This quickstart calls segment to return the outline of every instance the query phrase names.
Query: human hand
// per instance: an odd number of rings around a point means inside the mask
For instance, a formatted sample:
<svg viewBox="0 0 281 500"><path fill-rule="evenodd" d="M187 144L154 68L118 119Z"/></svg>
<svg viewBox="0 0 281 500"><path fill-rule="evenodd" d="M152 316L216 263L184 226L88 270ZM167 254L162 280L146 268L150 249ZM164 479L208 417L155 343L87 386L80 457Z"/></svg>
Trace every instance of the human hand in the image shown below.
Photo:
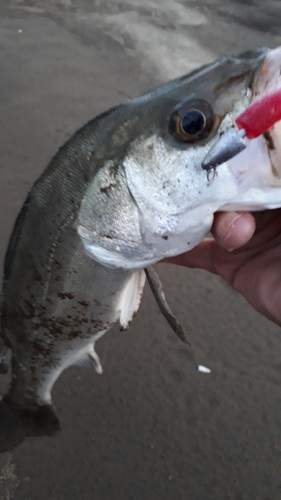
<svg viewBox="0 0 281 500"><path fill-rule="evenodd" d="M192 250L181 255L164 261L188 267L205 269L222 277L236 290L242 294L255 309L281 326L281 209L260 212L253 214L249 213L227 212L216 213L212 230L214 239L208 238Z"/></svg>

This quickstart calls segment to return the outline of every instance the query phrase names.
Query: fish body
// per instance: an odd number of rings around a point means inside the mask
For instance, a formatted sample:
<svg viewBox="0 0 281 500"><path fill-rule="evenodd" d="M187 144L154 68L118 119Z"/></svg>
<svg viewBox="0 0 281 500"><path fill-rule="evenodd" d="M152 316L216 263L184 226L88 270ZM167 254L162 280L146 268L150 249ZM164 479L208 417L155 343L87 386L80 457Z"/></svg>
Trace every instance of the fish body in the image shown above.
<svg viewBox="0 0 281 500"><path fill-rule="evenodd" d="M12 381L10 389L0 405L0 451L10 449L29 435L53 434L59 430L59 421L52 404L51 389L61 372L74 363L93 364L101 374L101 365L94 349L95 341L119 320L122 328L127 328L138 309L145 281L144 269L163 258L182 253L196 246L210 229L215 211L219 209L254 209L281 206L281 176L277 169L279 160L274 157L274 169L263 137L251 142L263 152L258 167L247 176L245 172L249 163L249 153L237 167L235 163L244 152L227 164L221 165L218 173L210 181L201 166L203 158L222 132L227 129L258 94L269 90L261 90L264 72L270 73L277 60L281 68L281 53L263 49L231 57L226 57L191 74L174 80L145 95L109 110L84 126L62 147L32 188L15 224L5 259L2 298L2 343L10 348L12 355Z"/></svg>
<svg viewBox="0 0 281 500"><path fill-rule="evenodd" d="M92 130L90 126L63 147L45 172L32 189L16 222L6 255L3 287L2 330L5 341L12 353L12 381L10 391L3 401L1 419L13 423L13 427L21 425L22 434L14 437L21 440L25 435L54 434L60 427L52 404L50 391L55 381L63 370L73 364L92 364L100 374L102 369L94 348L95 341L119 319L124 329L128 326L127 312L133 315L138 304L144 283L144 271L134 272L122 269L108 269L86 255L81 239L77 232L76 223L80 201L83 196L88 165L87 159L91 149L90 139ZM10 437L5 430L4 448L7 441L13 441L14 433L13 429ZM128 289L130 295L125 308L121 305ZM136 291L136 296L130 293L130 281ZM51 217L47 216L55 207L55 212ZM130 313L132 297L134 307ZM41 414L40 419L33 417Z"/></svg>

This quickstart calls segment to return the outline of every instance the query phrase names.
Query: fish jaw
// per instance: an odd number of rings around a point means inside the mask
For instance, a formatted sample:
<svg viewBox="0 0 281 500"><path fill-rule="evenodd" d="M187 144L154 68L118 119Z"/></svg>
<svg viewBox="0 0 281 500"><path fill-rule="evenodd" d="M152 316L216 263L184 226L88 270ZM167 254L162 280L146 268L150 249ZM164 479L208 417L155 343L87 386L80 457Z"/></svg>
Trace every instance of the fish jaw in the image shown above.
<svg viewBox="0 0 281 500"><path fill-rule="evenodd" d="M268 131L253 140L245 139L247 146L245 150L227 162L224 168L228 168L232 174L234 179L238 186L236 196L226 204L220 207L221 210L249 210L253 211L258 210L280 208L281 202L281 121L277 121ZM281 46L276 49L270 50L266 56L263 63L256 74L253 83L253 92L251 104L260 100L266 96L280 90L281 86ZM220 166L218 169L218 176L220 173Z"/></svg>
<svg viewBox="0 0 281 500"><path fill-rule="evenodd" d="M280 89L281 83L280 67L281 65L281 47L277 47L277 48L269 50L266 55L255 76L253 83L253 97L252 102L255 102L263 97L272 93L279 89Z"/></svg>
<svg viewBox="0 0 281 500"><path fill-rule="evenodd" d="M258 101L264 97L276 91L281 89L281 47L269 51L264 61L256 75L253 84L253 97L252 102ZM270 162L270 170L272 173L273 178L281 178L281 121L277 121L270 130L263 135L265 141Z"/></svg>
<svg viewBox="0 0 281 500"><path fill-rule="evenodd" d="M219 210L247 210L254 211L279 208L281 204L281 178L276 174L276 170L268 153L268 148L264 137L261 136L255 139L247 140L247 148L241 153L225 164L224 167L229 169L233 176L233 180L237 185L237 191L234 197L219 207ZM219 168L218 170L218 176L220 175Z"/></svg>

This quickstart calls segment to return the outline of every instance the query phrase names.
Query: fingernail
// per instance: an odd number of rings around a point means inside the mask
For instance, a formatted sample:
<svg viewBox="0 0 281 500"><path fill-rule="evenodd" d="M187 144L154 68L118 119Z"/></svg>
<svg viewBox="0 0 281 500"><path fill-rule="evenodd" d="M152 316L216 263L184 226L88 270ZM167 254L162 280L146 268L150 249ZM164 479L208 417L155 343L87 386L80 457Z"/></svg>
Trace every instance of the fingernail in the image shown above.
<svg viewBox="0 0 281 500"><path fill-rule="evenodd" d="M234 216L233 214L229 214L228 218L231 220L226 220L223 225L219 232L222 242L226 242L228 240L229 236L232 236L232 230L233 226L238 219L241 218L241 214L237 214ZM230 249L233 250L233 249L234 248Z"/></svg>

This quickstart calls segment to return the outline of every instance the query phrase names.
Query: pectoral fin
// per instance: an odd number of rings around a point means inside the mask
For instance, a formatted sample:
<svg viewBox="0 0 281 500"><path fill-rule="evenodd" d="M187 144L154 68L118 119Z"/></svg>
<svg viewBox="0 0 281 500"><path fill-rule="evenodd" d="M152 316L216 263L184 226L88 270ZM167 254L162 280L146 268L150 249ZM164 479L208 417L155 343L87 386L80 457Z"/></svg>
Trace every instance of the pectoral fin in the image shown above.
<svg viewBox="0 0 281 500"><path fill-rule="evenodd" d="M166 319L169 324L178 337L186 344L191 345L187 338L185 333L182 327L175 316L173 314L166 300L161 281L155 270L150 265L145 271L150 287L158 305L163 315Z"/></svg>
<svg viewBox="0 0 281 500"><path fill-rule="evenodd" d="M124 291L123 292L120 304L121 311L119 320L121 326L120 330L126 330L128 329L133 318L136 314L139 308L142 296L146 278L145 273L143 270L134 273L131 277Z"/></svg>

